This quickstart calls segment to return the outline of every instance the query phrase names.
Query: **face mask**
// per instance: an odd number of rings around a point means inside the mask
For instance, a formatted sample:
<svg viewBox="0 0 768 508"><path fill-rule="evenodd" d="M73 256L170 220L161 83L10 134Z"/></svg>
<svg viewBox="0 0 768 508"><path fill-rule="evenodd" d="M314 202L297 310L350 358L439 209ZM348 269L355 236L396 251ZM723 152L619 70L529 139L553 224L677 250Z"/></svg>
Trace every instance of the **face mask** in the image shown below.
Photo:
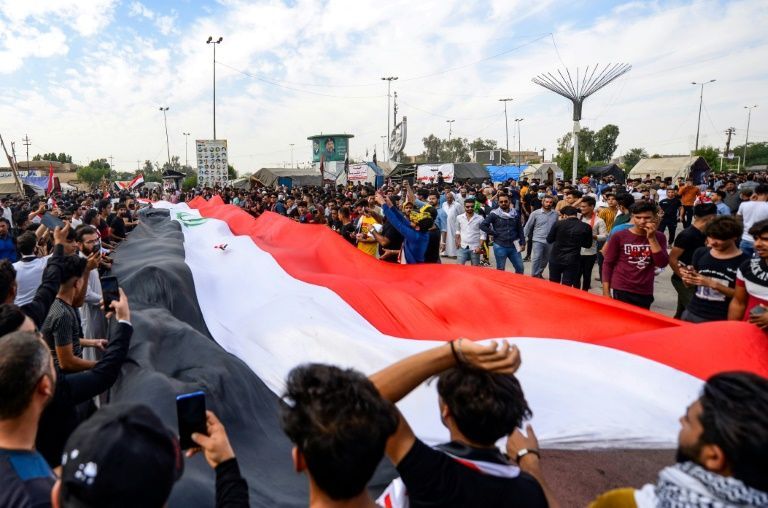
<svg viewBox="0 0 768 508"><path fill-rule="evenodd" d="M540 199L544 198L546 194L543 192L539 192L537 195L539 199Z"/></svg>

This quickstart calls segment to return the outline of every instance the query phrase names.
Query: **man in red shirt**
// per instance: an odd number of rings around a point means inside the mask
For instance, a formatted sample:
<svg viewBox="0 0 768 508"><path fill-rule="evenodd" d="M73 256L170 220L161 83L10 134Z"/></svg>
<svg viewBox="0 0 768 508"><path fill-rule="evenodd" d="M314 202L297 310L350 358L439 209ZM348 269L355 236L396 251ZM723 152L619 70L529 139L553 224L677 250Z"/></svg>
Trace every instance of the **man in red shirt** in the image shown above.
<svg viewBox="0 0 768 508"><path fill-rule="evenodd" d="M632 227L614 233L606 245L604 252L603 273L603 295L648 309L654 300L653 296L655 269L665 267L668 263L667 243L665 235L657 230L657 206L652 202L638 202L630 208Z"/></svg>
<svg viewBox="0 0 768 508"><path fill-rule="evenodd" d="M678 195L682 203L684 208L683 227L686 228L691 225L693 217L693 208L697 197L699 196L700 190L698 186L694 185L692 177L688 177L685 182L685 184L678 189Z"/></svg>
<svg viewBox="0 0 768 508"><path fill-rule="evenodd" d="M754 239L754 246L757 256L743 262L737 271L735 292L728 309L728 320L743 320L748 321L768 332L768 290L768 219L754 223L748 232Z"/></svg>

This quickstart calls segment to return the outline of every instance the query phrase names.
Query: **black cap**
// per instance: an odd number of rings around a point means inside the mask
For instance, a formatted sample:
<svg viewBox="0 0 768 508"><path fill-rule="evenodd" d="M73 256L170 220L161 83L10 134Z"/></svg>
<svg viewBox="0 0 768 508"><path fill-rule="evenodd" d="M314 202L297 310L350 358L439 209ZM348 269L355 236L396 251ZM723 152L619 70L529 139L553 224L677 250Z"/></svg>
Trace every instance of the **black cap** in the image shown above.
<svg viewBox="0 0 768 508"><path fill-rule="evenodd" d="M116 403L105 406L78 427L67 441L62 459L61 498L63 506L78 508L92 508L106 506L118 508L133 507L161 508L166 503L173 485L183 472L183 457L177 438L151 409L144 405L127 403Z"/></svg>

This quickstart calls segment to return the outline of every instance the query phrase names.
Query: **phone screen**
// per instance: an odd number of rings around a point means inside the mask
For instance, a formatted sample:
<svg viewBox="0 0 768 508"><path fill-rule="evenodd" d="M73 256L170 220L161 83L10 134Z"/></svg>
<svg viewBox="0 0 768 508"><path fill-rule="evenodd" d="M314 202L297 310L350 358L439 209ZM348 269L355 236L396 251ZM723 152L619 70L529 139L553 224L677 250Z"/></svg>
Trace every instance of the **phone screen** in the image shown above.
<svg viewBox="0 0 768 508"><path fill-rule="evenodd" d="M112 276L101 277L101 286L105 312L109 312L111 302L119 300L120 297L119 292L119 285L116 277Z"/></svg>
<svg viewBox="0 0 768 508"><path fill-rule="evenodd" d="M191 434L195 432L207 435L205 393L200 391L177 396L176 400L180 445L181 449L187 449L198 446L191 440Z"/></svg>
<svg viewBox="0 0 768 508"><path fill-rule="evenodd" d="M59 218L54 216L50 213L46 212L43 216L41 220L42 224L52 231L57 227L64 227L64 222Z"/></svg>

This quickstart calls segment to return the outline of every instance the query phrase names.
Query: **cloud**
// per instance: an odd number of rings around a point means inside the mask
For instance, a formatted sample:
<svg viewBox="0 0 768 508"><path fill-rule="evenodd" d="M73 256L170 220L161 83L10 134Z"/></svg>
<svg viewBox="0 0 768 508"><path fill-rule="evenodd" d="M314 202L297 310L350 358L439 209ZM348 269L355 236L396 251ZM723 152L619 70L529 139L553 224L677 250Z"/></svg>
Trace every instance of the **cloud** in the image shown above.
<svg viewBox="0 0 768 508"><path fill-rule="evenodd" d="M147 7L139 1L134 1L130 4L129 11L129 16L136 17L142 17L154 21L154 24L161 34L167 36L176 32L176 16L174 12L172 15L162 15L158 14Z"/></svg>
<svg viewBox="0 0 768 508"><path fill-rule="evenodd" d="M339 130L352 133L351 154L358 157L380 145L387 125L386 85L379 77L396 74L400 112L409 118L408 154L421 152L421 139L431 133L447 137L446 119L454 119L453 136L494 138L505 144L503 107L497 98L515 97L508 105L510 121L521 116L521 148L554 149L557 138L571 128L570 103L531 82L533 75L567 66L626 61L634 65L631 73L592 96L585 104L583 125L594 129L611 122L620 126L619 153L638 145L653 153L686 153L693 145L699 94L689 82L717 78L706 90L702 128L703 142L720 144L721 130L736 125L737 139L745 119L741 102L762 103L767 76L763 60L768 51L768 36L761 28L768 20L761 0L726 2L692 0L666 8L654 1L617 3L610 9L574 9L572 3L554 0L537 3L533 9L523 2L443 0L383 3L372 0L331 0L321 3L312 0L248 2L221 0L177 13L161 14L136 0L125 7L124 16L151 23L132 23L130 28L102 24L117 15L112 7L101 10L99 41L78 52L62 23L38 25L40 18L59 16L58 2L43 0L14 14L13 22L0 2L0 29L21 19L32 23L32 37L0 35L0 54L7 72L20 69L26 58L45 58L65 64L65 77L45 77L32 90L0 91L0 113L22 138L26 128L41 150L70 151L81 161L114 154L118 167L135 168L135 160L157 160L165 151L165 137L159 105L169 105L168 124L172 152L184 156L183 130L202 140L212 135L212 46L204 44L208 36L225 36L217 49L217 135L229 139L232 160L240 172L290 161L290 143L295 143L295 161L309 160L309 134ZM754 110L751 133L764 132L760 110ZM510 128L510 148L518 142Z"/></svg>

